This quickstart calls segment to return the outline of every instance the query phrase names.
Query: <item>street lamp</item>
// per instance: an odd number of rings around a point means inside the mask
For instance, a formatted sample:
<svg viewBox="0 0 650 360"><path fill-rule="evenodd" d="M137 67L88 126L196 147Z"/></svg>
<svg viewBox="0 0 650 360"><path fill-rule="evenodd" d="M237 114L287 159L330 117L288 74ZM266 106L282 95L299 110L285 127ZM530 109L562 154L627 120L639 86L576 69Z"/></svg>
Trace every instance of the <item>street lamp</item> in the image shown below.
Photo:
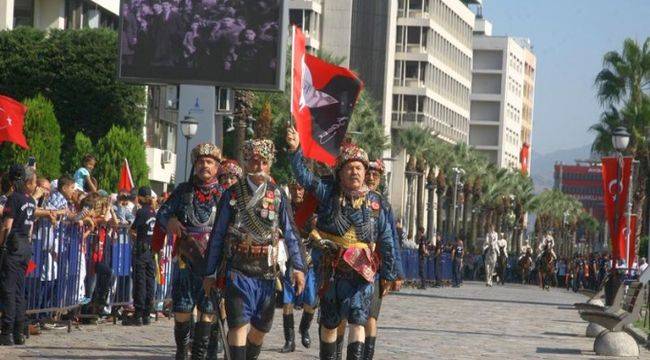
<svg viewBox="0 0 650 360"><path fill-rule="evenodd" d="M630 134L625 127L617 127L612 133L612 143L615 150L619 153L623 152L628 146L630 138Z"/></svg>
<svg viewBox="0 0 650 360"><path fill-rule="evenodd" d="M190 139L196 135L198 128L198 121L194 118L188 115L184 117L184 120L180 121L182 135L186 138L186 148L185 157L186 177L189 179L190 174L189 173L188 167L189 143Z"/></svg>

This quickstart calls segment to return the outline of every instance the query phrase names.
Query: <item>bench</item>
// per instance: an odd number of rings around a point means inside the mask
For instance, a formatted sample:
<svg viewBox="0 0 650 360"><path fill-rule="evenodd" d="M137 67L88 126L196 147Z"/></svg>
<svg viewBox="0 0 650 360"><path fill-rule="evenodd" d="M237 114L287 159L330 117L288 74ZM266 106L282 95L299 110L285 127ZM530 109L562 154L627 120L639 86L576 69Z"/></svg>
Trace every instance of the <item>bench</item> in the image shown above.
<svg viewBox="0 0 650 360"><path fill-rule="evenodd" d="M580 311L585 310L601 310L605 307L596 302L603 302L602 299L605 293L605 289L611 277L611 273L607 273L600 286L597 292L586 302L574 303L574 307ZM620 296L618 292L620 292L621 288L619 288L616 296ZM616 303L616 297L613 303Z"/></svg>
<svg viewBox="0 0 650 360"><path fill-rule="evenodd" d="M615 313L620 311L621 307L624 302L625 290L629 282L623 281L617 290L611 307L606 307L590 303L594 300L599 298L595 296L586 303L577 303L573 305L580 310L581 317L586 320L590 321L582 317L582 313L597 312L604 312ZM638 280L633 282L635 284L647 284L650 280L650 272L644 272ZM604 286L603 285L599 293L604 293ZM608 275L607 282L611 275Z"/></svg>
<svg viewBox="0 0 650 360"><path fill-rule="evenodd" d="M627 287L619 304L615 304L611 307L604 310L585 310L580 312L580 316L585 320L602 326L611 331L622 331L625 326L630 324L637 320L640 315L640 311L644 303L644 292L647 286L647 282L633 281L627 285L623 284L621 288Z"/></svg>

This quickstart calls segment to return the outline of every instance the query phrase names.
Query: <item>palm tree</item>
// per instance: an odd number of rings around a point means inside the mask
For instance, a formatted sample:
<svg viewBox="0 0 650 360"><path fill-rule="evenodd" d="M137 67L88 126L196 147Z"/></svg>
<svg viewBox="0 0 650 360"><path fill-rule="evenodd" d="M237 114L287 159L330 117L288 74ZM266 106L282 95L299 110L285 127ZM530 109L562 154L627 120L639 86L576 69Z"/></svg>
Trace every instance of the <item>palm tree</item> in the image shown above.
<svg viewBox="0 0 650 360"><path fill-rule="evenodd" d="M431 133L428 129L417 126L413 126L399 131L397 145L399 150L405 150L409 158L406 166L407 184L407 189L408 237L412 239L413 233L413 226L414 222L421 227L423 223L423 214L419 213L416 221L415 216L415 208L419 209L423 207L423 199L421 192L417 198L417 207L414 206L413 196L417 194L413 191L414 179L418 176L422 177L423 174L416 171L423 167L417 163L423 161L423 155L427 147L427 143L431 137ZM417 187L421 190L421 185Z"/></svg>
<svg viewBox="0 0 650 360"><path fill-rule="evenodd" d="M612 129L614 125L625 126L631 135L630 143L627 152L640 161L638 185L634 197L634 205L638 216L645 220L641 231L649 233L650 225L643 215L643 204L645 200L645 211L650 213L650 179L647 175L650 170L650 146L648 142L650 123L650 97L648 93L650 89L650 38L646 39L642 45L629 38L624 41L622 52L612 51L605 54L603 58L603 68L596 77L595 83L598 88L597 96L602 104L611 106L602 116L600 123L591 127L597 134L591 149L601 154L611 153L611 132L606 131ZM619 110L614 110L615 106L619 106Z"/></svg>
<svg viewBox="0 0 650 360"><path fill-rule="evenodd" d="M514 246L517 245L517 249L521 248L521 240L522 236L525 231L524 225L526 212L532 208L535 197L534 194L534 186L532 180L528 177L518 172L513 177L513 185L512 187L514 199L515 228L513 232L513 245L512 249L514 250Z"/></svg>
<svg viewBox="0 0 650 360"><path fill-rule="evenodd" d="M437 210L437 217L438 219L434 220L433 216L434 212L434 195L439 188L445 187L444 180L444 170L454 155L450 150L450 145L436 138L430 138L427 144L427 148L423 153L423 158L429 168L426 181L428 192L428 213L429 217L427 222L429 227L428 232L429 238L434 235L434 228L440 231L439 219L441 219L441 211ZM440 197L438 200L438 206L441 207L442 203ZM441 177L441 182L437 181ZM434 221L437 224L434 227ZM436 168L438 173L436 175Z"/></svg>
<svg viewBox="0 0 650 360"><path fill-rule="evenodd" d="M595 83L598 88L597 96L601 103L607 105L613 105L629 103L639 105L643 101L648 99L647 91L650 90L650 38L646 39L641 47L635 40L629 38L624 41L622 52L612 51L606 53L603 58L603 68L596 77Z"/></svg>

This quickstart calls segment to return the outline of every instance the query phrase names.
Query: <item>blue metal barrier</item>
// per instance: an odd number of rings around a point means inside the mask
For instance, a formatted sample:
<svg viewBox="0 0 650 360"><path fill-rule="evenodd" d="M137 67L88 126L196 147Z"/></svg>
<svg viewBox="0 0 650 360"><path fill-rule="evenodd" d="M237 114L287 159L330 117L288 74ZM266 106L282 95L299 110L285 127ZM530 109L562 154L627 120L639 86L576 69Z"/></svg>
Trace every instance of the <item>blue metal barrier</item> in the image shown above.
<svg viewBox="0 0 650 360"><path fill-rule="evenodd" d="M26 275L26 289L27 313L42 316L50 316L55 313L61 314L82 305L85 297L91 297L99 303L106 303L110 306L126 305L132 303L131 277L132 273L131 258L132 252L131 239L128 227L101 227L95 230L84 239L84 229L76 224L60 222L55 226L43 219L35 224L32 245L33 254L32 258L33 270ZM160 271L157 277L155 300L157 305L171 298L172 243L167 243L161 252ZM98 294L97 287L108 286L107 299L100 299L105 294Z"/></svg>

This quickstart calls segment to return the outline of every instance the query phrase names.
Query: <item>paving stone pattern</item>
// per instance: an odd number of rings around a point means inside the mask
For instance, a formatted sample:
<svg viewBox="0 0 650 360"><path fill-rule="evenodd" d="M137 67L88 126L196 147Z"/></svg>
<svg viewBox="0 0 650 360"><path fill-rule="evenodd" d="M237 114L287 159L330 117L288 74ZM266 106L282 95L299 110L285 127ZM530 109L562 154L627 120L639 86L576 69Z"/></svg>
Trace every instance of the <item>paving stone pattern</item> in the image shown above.
<svg viewBox="0 0 650 360"><path fill-rule="evenodd" d="M584 296L558 289L547 291L531 286L509 285L487 288L481 283L466 283L463 287L421 290L407 289L386 299L381 313L378 344L375 359L593 359L604 359L593 354L593 340L584 336L586 325L571 306L575 302L585 300ZM30 338L27 346L0 349L0 359L172 359L174 350L172 320L162 319L147 327L127 327L109 324L83 326L69 334L64 330L51 330ZM267 336L260 359L318 359L318 345L306 350L298 343L297 352L290 354L278 354L283 343L282 318L278 309L272 332ZM650 351L642 348L640 359L650 359ZM310 333L315 341L319 338L314 324ZM296 324L300 323L300 313L296 311Z"/></svg>

